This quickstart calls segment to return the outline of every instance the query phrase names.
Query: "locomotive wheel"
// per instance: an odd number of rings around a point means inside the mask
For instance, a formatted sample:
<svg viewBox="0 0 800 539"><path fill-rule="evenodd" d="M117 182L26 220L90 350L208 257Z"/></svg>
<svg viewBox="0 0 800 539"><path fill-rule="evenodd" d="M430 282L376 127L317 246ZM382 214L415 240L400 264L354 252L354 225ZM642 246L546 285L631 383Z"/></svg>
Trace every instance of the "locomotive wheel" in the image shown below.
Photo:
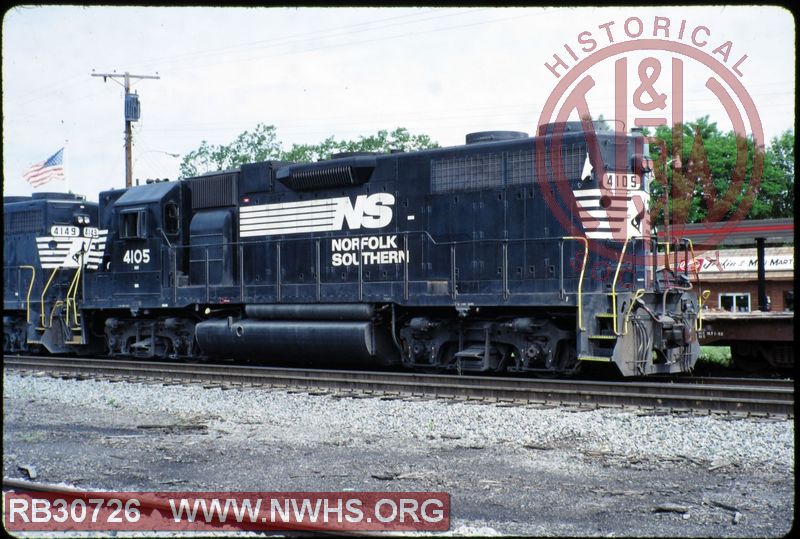
<svg viewBox="0 0 800 539"><path fill-rule="evenodd" d="M549 372L537 372L536 376L540 378L551 379L567 375L574 375L579 373L582 365L577 359L576 347L574 341L561 341L557 347L555 358L551 365L553 370Z"/></svg>

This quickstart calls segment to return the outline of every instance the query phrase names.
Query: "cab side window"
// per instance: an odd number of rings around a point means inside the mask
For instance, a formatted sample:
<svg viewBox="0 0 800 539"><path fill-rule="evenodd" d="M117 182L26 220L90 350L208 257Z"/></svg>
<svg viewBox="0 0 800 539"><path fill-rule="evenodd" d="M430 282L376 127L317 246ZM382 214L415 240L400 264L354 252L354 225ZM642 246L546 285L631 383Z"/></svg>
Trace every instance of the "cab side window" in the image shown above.
<svg viewBox="0 0 800 539"><path fill-rule="evenodd" d="M167 234L174 234L178 233L180 224L178 205L173 201L169 201L164 207L164 216L163 220L165 232Z"/></svg>
<svg viewBox="0 0 800 539"><path fill-rule="evenodd" d="M125 211L120 213L120 239L146 239L146 210L141 209L139 210L133 210Z"/></svg>

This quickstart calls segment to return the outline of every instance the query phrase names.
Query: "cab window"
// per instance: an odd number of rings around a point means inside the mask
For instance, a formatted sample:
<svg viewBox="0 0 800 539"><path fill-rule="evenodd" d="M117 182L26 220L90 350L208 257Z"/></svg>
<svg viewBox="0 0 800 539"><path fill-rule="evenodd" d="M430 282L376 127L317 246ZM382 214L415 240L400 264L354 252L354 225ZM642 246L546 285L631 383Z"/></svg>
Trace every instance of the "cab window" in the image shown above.
<svg viewBox="0 0 800 539"><path fill-rule="evenodd" d="M141 209L139 210L132 210L120 212L120 238L125 239L146 239L146 210Z"/></svg>
<svg viewBox="0 0 800 539"><path fill-rule="evenodd" d="M163 220L165 233L170 234L174 234L178 233L180 224L179 219L179 212L178 205L173 201L169 201L164 207L164 216Z"/></svg>

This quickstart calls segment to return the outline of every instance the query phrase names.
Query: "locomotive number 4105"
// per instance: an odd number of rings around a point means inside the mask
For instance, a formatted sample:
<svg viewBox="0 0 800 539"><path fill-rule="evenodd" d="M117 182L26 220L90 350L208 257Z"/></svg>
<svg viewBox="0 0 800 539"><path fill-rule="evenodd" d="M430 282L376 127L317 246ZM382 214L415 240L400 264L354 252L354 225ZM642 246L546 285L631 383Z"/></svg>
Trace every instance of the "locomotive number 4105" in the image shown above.
<svg viewBox="0 0 800 539"><path fill-rule="evenodd" d="M605 176L605 185L609 188L619 188L638 189L641 185L639 176L634 174L627 175L625 174L619 174L607 173Z"/></svg>
<svg viewBox="0 0 800 539"><path fill-rule="evenodd" d="M123 257L123 263L134 264L149 263L150 259L150 248L146 249L130 249L126 251Z"/></svg>

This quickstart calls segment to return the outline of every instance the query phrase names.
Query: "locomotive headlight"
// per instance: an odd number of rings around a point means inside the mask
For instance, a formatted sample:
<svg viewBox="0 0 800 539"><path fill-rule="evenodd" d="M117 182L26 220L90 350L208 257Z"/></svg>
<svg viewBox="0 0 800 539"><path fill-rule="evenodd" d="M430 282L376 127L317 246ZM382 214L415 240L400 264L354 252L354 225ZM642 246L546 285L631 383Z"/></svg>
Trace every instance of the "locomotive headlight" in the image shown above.
<svg viewBox="0 0 800 539"><path fill-rule="evenodd" d="M88 215L78 214L79 215L75 215L75 220L76 224L81 225L89 224L90 220L89 216Z"/></svg>

